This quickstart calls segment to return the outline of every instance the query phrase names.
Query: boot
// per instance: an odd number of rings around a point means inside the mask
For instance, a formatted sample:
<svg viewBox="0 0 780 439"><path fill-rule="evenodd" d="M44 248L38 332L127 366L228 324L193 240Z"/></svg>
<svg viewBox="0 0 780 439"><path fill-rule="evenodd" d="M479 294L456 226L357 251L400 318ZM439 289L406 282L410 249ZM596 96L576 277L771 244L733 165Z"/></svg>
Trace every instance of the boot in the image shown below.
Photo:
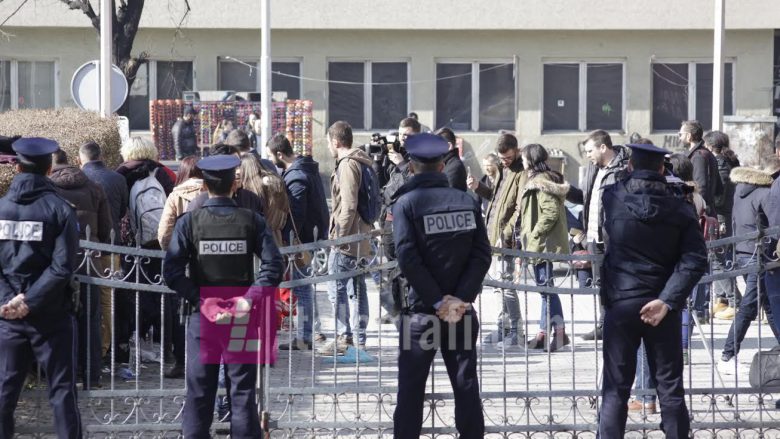
<svg viewBox="0 0 780 439"><path fill-rule="evenodd" d="M554 352L563 347L570 344L570 338L566 335L564 327L560 329L555 329L554 333L554 337L550 340L549 344L545 348L545 352Z"/></svg>
<svg viewBox="0 0 780 439"><path fill-rule="evenodd" d="M527 349L544 349L546 342L546 336L545 332L541 331L536 335L536 337L532 339L527 342Z"/></svg>

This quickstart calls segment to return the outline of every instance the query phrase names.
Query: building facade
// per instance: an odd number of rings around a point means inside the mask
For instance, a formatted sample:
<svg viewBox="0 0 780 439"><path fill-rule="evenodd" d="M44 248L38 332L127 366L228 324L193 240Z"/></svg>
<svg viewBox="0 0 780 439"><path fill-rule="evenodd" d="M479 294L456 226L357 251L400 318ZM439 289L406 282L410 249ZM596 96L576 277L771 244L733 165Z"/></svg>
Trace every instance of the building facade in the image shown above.
<svg viewBox="0 0 780 439"><path fill-rule="evenodd" d="M314 102L314 158L330 164L324 133L331 122L344 118L354 126L357 142L366 142L371 133L391 131L410 110L418 113L423 124L432 128L450 126L464 141L463 154L477 174L479 158L492 151L499 130L515 130L522 143L538 143L560 150L567 159L567 177L576 182L576 165L583 160L579 143L592 129L605 128L621 143L635 132L669 148L676 148L680 120L697 118L709 128L712 102L713 2L708 0L638 2L553 0L449 2L443 0L378 2L351 0L271 1L272 23L273 89ZM131 128L148 130L148 101L157 98L178 98L183 90L223 90L252 91L259 90L260 2L245 0L229 2L190 0L191 10L177 34L176 25L184 14L184 1L147 1L133 53L147 52L151 61L142 68L129 94ZM71 11L59 0L41 0L24 5L1 29L14 36L0 41L0 109L75 105L69 91L72 75L81 64L99 57L98 37L81 11ZM775 29L780 27L780 10L772 0L727 1L725 56L725 115L770 116L775 110ZM9 0L0 3L0 18L8 16L20 3Z"/></svg>

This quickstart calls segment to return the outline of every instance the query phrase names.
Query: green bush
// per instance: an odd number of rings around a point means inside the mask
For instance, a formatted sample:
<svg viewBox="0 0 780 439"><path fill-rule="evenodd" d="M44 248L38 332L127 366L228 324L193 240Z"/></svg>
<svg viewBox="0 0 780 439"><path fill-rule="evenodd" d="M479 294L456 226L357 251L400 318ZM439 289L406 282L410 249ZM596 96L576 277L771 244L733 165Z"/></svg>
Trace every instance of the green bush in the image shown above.
<svg viewBox="0 0 780 439"><path fill-rule="evenodd" d="M101 147L104 161L108 167L114 168L121 163L120 151L121 143L116 118L103 119L97 113L73 108L62 108L45 110L20 110L8 111L0 113L0 134L8 136L20 135L26 137L44 137L56 140L67 154L70 163L78 165L78 150L81 145L90 141L98 143ZM6 193L14 174L13 165L0 165L0 196Z"/></svg>

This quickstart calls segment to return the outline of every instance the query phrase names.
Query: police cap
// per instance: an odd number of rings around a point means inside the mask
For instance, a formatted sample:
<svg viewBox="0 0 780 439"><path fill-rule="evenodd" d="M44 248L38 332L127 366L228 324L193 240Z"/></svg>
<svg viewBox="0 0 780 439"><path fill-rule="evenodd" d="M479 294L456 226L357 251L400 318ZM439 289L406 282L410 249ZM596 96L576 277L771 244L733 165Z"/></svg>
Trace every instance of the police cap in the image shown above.
<svg viewBox="0 0 780 439"><path fill-rule="evenodd" d="M51 154L59 150L60 148L58 143L51 139L35 137L29 137L25 138L21 138L12 143L12 147L17 156L19 162L23 164L36 165L48 162L51 158Z"/></svg>
<svg viewBox="0 0 780 439"><path fill-rule="evenodd" d="M449 151L449 145L447 141L441 137L437 135L429 133L421 133L410 136L405 142L405 148L412 160L425 163L433 163L441 160L443 156Z"/></svg>
<svg viewBox="0 0 780 439"><path fill-rule="evenodd" d="M202 172L204 179L212 181L220 181L228 178L232 179L235 178L235 170L241 163L240 159L234 155L216 155L199 160L196 165Z"/></svg>
<svg viewBox="0 0 780 439"><path fill-rule="evenodd" d="M628 144L627 147L631 148L632 152L638 152L648 154L669 155L672 153L669 151L654 145L650 144Z"/></svg>

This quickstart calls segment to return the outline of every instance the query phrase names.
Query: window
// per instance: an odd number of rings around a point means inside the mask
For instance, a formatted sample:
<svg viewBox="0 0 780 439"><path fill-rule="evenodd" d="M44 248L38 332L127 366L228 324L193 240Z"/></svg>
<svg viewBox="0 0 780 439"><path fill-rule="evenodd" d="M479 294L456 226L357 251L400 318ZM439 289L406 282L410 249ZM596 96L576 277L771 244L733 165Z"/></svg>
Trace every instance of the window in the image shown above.
<svg viewBox="0 0 780 439"><path fill-rule="evenodd" d="M54 61L30 61L0 60L0 110L33 108L40 109L53 108L57 106L56 66Z"/></svg>
<svg viewBox="0 0 780 439"><path fill-rule="evenodd" d="M543 131L590 131L598 129L611 130L623 130L623 63L580 63L548 63L543 66Z"/></svg>
<svg viewBox="0 0 780 439"><path fill-rule="evenodd" d="M182 99L182 92L193 90L193 81L194 77L193 70L193 63L189 61L156 61L156 99Z"/></svg>
<svg viewBox="0 0 780 439"><path fill-rule="evenodd" d="M388 130L397 128L399 123L408 113L408 62L349 61L345 62L329 62L328 69L329 89L328 98L329 125L338 120L346 120L355 130Z"/></svg>
<svg viewBox="0 0 780 439"><path fill-rule="evenodd" d="M459 63L455 62L439 62L436 67L436 127L450 126L454 131L496 131L502 129L513 129L515 125L515 79L513 62L488 63L484 62Z"/></svg>
<svg viewBox="0 0 780 439"><path fill-rule="evenodd" d="M260 90L259 74L260 64L258 60L238 61L231 58L219 58L219 89L241 92L256 92ZM300 77L300 61L273 61L271 67L272 72L271 83L272 92L281 91L287 92L287 99L300 99L301 94Z"/></svg>
<svg viewBox="0 0 780 439"><path fill-rule="evenodd" d="M129 91L129 95L125 107L131 130L148 130L150 121L149 102L156 99L181 99L184 91L196 90L194 65L193 61L155 60L150 60L149 62L139 67L134 81Z"/></svg>
<svg viewBox="0 0 780 439"><path fill-rule="evenodd" d="M691 63L656 63L652 64L653 84L653 131L667 131L678 130L683 121L695 119L701 122L705 130L711 129L712 107L713 63ZM733 63L727 62L724 69L724 115L732 115L734 111L733 91L734 91ZM693 100L688 98L694 96Z"/></svg>

